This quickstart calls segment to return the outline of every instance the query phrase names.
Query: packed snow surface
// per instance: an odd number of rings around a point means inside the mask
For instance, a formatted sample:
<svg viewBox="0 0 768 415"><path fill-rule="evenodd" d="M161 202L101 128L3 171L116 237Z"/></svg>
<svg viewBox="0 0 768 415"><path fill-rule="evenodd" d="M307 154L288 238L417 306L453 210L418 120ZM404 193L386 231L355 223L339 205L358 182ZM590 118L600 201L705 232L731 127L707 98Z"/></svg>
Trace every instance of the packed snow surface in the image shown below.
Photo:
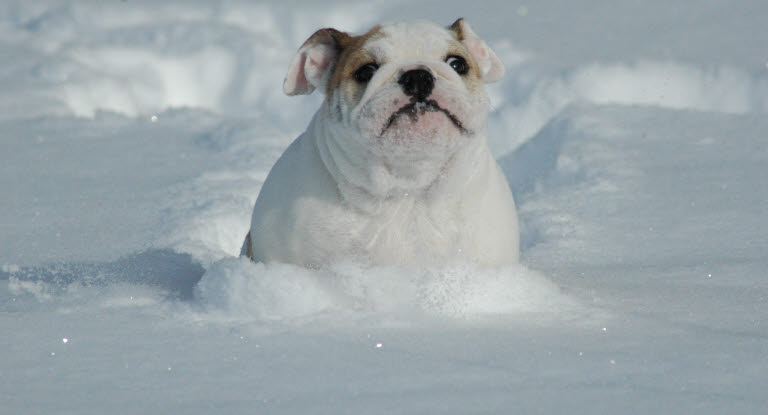
<svg viewBox="0 0 768 415"><path fill-rule="evenodd" d="M280 2L8 1L0 3L0 403L1 413L201 413L369 414L640 413L754 414L768 411L768 102L768 4L762 1L663 2L567 1ZM237 257L256 196L272 164L308 122L322 97L285 97L280 85L294 51L316 29L327 26L358 33L381 21L426 18L447 25L463 15L507 65L507 78L488 87L493 105L489 142L517 198L521 225L521 265L486 270L461 262L426 269L367 268L347 262L316 271L285 264L257 264Z"/></svg>

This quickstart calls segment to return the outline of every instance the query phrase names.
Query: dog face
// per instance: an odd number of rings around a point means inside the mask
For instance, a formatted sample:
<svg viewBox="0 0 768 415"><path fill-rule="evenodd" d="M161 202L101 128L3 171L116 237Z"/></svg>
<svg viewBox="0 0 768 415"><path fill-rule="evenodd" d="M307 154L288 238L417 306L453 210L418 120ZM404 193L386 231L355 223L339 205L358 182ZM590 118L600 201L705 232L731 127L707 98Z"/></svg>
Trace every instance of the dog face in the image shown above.
<svg viewBox="0 0 768 415"><path fill-rule="evenodd" d="M479 131L484 131L487 120L488 102L483 83L496 81L504 75L504 65L462 18L446 29L428 22L407 22L375 27L360 36L354 36L332 29L321 29L308 39L294 58L284 84L284 91L290 95L311 93L315 88L325 92L328 119L374 147L401 147L412 153L413 148L452 147L466 137L472 137Z"/></svg>

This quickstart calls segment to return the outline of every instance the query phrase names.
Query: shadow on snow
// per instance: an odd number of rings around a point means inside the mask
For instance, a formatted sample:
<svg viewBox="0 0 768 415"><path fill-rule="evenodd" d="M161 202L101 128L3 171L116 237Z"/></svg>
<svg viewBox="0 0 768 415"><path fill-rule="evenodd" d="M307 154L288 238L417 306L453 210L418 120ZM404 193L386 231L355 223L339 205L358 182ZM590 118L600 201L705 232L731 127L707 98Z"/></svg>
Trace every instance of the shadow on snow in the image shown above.
<svg viewBox="0 0 768 415"><path fill-rule="evenodd" d="M80 284L88 286L104 286L121 283L126 283L156 287L166 291L170 297L188 300L193 297L193 289L206 270L188 254L182 254L166 249L153 249L123 257L113 262L99 263L66 263L27 267L9 271L0 271L0 279L18 278L19 280L41 282L48 284L55 289L63 289L72 284Z"/></svg>

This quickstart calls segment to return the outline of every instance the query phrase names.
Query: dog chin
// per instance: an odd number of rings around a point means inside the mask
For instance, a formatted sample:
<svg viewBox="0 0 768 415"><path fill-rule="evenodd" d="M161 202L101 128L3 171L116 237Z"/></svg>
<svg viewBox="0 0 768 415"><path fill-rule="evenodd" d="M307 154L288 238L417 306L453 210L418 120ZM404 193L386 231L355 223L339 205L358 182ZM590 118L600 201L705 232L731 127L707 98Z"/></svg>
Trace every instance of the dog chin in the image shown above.
<svg viewBox="0 0 768 415"><path fill-rule="evenodd" d="M441 140L450 139L461 135L461 131L447 115L442 112L436 111L432 111L414 115L404 114L396 115L392 121L387 123L384 127L380 137L386 139L398 141L414 142L430 142L436 140Z"/></svg>

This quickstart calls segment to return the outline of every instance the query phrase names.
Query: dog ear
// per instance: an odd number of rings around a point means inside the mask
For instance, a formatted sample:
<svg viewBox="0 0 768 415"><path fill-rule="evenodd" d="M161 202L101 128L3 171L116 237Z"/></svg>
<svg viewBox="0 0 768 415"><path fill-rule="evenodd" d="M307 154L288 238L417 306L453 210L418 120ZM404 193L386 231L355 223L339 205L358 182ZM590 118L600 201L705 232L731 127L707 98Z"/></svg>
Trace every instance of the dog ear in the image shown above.
<svg viewBox="0 0 768 415"><path fill-rule="evenodd" d="M288 95L311 94L316 88L324 91L329 75L336 63L343 48L344 41L351 36L343 32L329 28L319 30L307 39L293 58L283 84L283 90Z"/></svg>
<svg viewBox="0 0 768 415"><path fill-rule="evenodd" d="M459 41L463 43L479 66L480 73L483 82L488 83L496 82L502 78L505 72L505 68L502 62L486 43L473 32L470 26L463 18L459 18L449 28L456 36Z"/></svg>

